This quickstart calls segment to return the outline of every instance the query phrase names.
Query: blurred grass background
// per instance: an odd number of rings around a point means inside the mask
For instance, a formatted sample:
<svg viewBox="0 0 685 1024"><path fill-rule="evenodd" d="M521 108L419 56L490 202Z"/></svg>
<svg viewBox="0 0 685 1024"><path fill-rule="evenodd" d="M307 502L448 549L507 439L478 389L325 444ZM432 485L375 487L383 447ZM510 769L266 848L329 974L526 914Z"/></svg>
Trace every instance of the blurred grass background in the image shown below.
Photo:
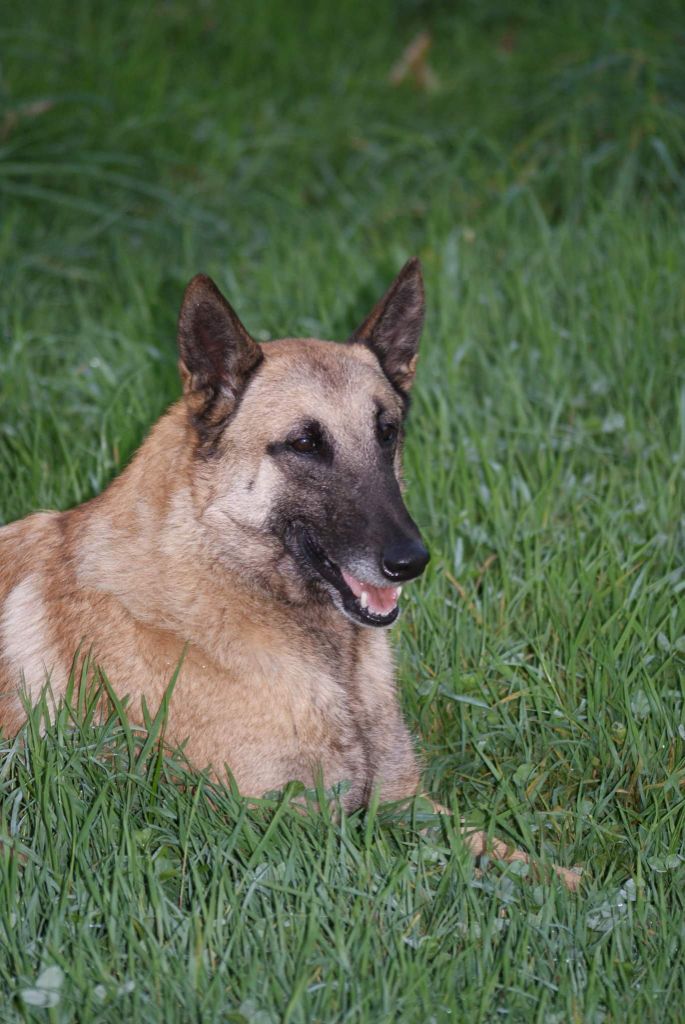
<svg viewBox="0 0 685 1024"><path fill-rule="evenodd" d="M160 412L177 395L175 321L183 286L200 269L213 275L256 337L304 333L344 339L409 255L422 256L429 309L407 452L410 503L430 542L434 559L426 578L411 588L396 639L403 704L425 759L428 788L461 811L547 857L585 865L587 884L580 900L494 868L478 880L449 822L428 831L361 815L341 824L297 815L277 801L253 812L197 777L177 787L178 765L136 759L124 719L29 729L22 744L6 740L0 776L0 832L7 838L0 896L0 979L7 996L0 1020L278 1021L682 1021L684 917L684 547L685 13L681 3L408 2L342 3L37 3L5 11L0 36L0 523L42 507L67 507L96 493L117 473ZM391 71L417 33L428 31L431 78L391 83Z"/></svg>

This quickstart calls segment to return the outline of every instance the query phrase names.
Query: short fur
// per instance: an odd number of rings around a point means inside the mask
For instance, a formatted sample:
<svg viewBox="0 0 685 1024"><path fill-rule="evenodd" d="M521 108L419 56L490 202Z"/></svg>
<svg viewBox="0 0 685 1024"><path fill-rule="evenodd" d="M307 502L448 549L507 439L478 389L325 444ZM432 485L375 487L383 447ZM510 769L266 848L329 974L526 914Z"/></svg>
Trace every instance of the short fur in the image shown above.
<svg viewBox="0 0 685 1024"><path fill-rule="evenodd" d="M312 339L288 339L257 345L210 280L198 276L186 291L179 322L180 365L186 393L154 427L127 469L100 496L66 513L42 512L0 529L0 725L15 731L23 719L21 684L35 701L49 675L55 697L63 695L76 648L90 650L119 692L129 694L131 718L141 721L141 701L157 706L187 644L183 666L171 701L166 739L183 744L192 763L222 773L227 765L244 794L256 795L299 779L311 785L320 772L326 786L345 780L351 785L344 799L349 809L364 803L375 786L388 801L413 794L420 776L410 737L398 707L387 634L350 621L332 602L328 593L303 575L284 539L295 519L315 520L323 505L353 563L365 561L358 537L411 526L398 488L399 454L384 463L375 450L376 405L385 408L400 426L404 404L368 344L343 345ZM294 454L269 452L313 418L322 425L335 448L335 467L320 467ZM414 281L417 301L421 298L418 264L404 272ZM379 505L389 492L388 509Z"/></svg>
<svg viewBox="0 0 685 1024"><path fill-rule="evenodd" d="M308 785L349 783L343 802L349 810L366 804L375 790L383 801L411 797L419 787L419 765L398 703L387 633L372 626L386 624L361 609L339 578L340 567L378 588L419 573L428 557L400 496L401 436L423 318L423 289L418 261L411 260L347 346L314 339L285 339L257 345L211 280L198 275L186 290L179 321L180 370L185 394L156 424L129 466L100 496L66 513L42 512L0 529L0 724L7 733L19 728L24 717L21 688L35 701L49 676L54 696L63 696L76 648L90 650L120 693L129 695L130 717L142 723L141 703L156 708L185 649L183 665L170 704L166 739L184 745L192 764L222 774L227 767L245 795L258 795L298 778Z"/></svg>

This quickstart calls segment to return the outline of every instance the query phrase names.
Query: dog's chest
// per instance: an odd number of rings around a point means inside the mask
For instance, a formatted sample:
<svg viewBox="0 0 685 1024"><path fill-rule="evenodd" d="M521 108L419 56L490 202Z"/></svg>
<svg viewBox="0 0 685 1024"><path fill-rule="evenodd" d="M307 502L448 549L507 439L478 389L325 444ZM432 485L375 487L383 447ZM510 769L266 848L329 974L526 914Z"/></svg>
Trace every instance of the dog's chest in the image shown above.
<svg viewBox="0 0 685 1024"><path fill-rule="evenodd" d="M326 787L347 783L344 801L349 808L365 803L397 719L391 658L385 635L364 634L358 641L355 634L340 637L339 643L317 644L315 638L285 644L274 637L271 643L251 644L249 636L233 644L221 669L207 660L198 649L190 649L172 706L173 731L179 740L190 736L185 749L196 764L228 765L243 793L254 795L279 788L295 778L311 787L320 777Z"/></svg>

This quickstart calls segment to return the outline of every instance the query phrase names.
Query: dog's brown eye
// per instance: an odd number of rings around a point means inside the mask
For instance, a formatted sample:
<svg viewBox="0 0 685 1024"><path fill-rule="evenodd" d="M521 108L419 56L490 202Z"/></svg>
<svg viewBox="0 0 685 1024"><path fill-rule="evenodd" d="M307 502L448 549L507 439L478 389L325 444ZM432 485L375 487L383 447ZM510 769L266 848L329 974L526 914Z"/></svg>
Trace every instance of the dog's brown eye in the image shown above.
<svg viewBox="0 0 685 1024"><path fill-rule="evenodd" d="M299 454L310 455L315 454L319 451L320 445L318 438L309 434L293 439L290 443L290 447Z"/></svg>
<svg viewBox="0 0 685 1024"><path fill-rule="evenodd" d="M385 446L389 446L395 443L398 433L397 427L392 423L379 419L378 424L378 436L381 443Z"/></svg>

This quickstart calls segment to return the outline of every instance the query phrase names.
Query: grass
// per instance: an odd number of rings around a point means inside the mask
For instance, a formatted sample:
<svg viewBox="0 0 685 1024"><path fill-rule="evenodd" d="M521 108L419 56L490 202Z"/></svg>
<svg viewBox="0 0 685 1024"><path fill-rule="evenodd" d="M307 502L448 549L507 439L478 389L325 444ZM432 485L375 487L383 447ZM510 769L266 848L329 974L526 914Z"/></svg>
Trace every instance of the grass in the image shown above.
<svg viewBox="0 0 685 1024"><path fill-rule="evenodd" d="M407 454L411 506L433 549L430 572L408 590L404 619L395 634L403 705L425 759L427 787L454 808L549 859L585 866L582 896L494 867L478 878L452 825L417 806L402 819L382 808L340 820L294 812L286 795L250 806L133 736L121 708L100 719L88 703L42 728L39 706L19 739L4 739L0 764L0 959L1 1021L389 1021L681 1022L685 995L685 723L684 698L685 383L683 379L685 152L684 17L679 3L547 4L403 2L350 5L175 3L107 5L36 1L3 18L0 115L0 523L42 507L67 507L98 492L119 470L158 414L177 394L173 327L182 287L198 269L213 273L258 337L298 332L345 338L406 257L417 251L425 264L429 310ZM390 87L387 72L415 32L431 29L437 92Z"/></svg>

